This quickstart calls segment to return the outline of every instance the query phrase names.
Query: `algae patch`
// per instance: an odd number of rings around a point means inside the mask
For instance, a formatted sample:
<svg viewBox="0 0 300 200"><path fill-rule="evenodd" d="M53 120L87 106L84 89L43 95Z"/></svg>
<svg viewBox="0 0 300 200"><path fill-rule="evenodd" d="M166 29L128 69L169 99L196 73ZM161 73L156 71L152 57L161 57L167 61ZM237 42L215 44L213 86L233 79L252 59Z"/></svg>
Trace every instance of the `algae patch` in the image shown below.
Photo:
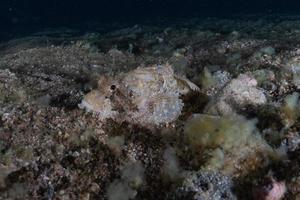
<svg viewBox="0 0 300 200"><path fill-rule="evenodd" d="M200 167L210 170L220 171L226 174L233 175L237 175L266 165L273 153L272 149L264 140L260 135L255 125L257 120L247 120L241 116L229 117L231 116L216 116L201 114L197 114L185 125L185 137L187 142L195 152L196 156L200 159L206 158L203 166Z"/></svg>
<svg viewBox="0 0 300 200"><path fill-rule="evenodd" d="M283 120L284 123L287 128L293 125L299 116L300 116L299 111L299 93L295 92L294 93L289 95L284 98L284 102L281 108L281 109Z"/></svg>

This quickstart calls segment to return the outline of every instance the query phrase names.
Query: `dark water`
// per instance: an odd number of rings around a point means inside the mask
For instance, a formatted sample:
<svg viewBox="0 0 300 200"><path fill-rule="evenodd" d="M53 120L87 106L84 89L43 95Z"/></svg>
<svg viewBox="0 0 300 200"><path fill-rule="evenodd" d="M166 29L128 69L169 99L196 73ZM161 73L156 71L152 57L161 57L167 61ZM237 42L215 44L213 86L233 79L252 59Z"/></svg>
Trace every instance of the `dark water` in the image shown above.
<svg viewBox="0 0 300 200"><path fill-rule="evenodd" d="M213 17L232 18L243 15L254 15L258 14L277 15L285 14L292 15L296 15L300 13L300 1L294 0L283 0L279 1L269 0L254 1L236 0L188 0L181 1L177 0L92 0L87 1L77 0L47 0L43 1L39 0L0 0L0 38L10 37L27 32L39 31L44 28L68 27L76 26L85 29L92 28L85 25L88 23L109 23L113 22L130 23L141 23L145 21L154 21L158 19L165 19L172 21L178 18L205 17Z"/></svg>

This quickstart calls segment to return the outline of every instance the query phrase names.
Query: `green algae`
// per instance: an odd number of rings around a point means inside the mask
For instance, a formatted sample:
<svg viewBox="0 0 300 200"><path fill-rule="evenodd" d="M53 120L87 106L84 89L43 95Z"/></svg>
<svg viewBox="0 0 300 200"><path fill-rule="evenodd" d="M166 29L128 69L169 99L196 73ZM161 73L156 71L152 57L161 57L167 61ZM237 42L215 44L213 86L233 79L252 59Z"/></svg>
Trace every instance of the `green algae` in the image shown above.
<svg viewBox="0 0 300 200"><path fill-rule="evenodd" d="M241 116L229 117L231 116L223 116L221 117L217 116L198 114L185 125L185 138L187 142L194 151L194 152L199 159L207 158L206 162L200 168L219 171L219 170L226 174L234 174L245 173L249 167L253 169L260 167L267 163L268 159L273 153L272 149L264 140L259 133L255 125L257 120L248 120Z"/></svg>

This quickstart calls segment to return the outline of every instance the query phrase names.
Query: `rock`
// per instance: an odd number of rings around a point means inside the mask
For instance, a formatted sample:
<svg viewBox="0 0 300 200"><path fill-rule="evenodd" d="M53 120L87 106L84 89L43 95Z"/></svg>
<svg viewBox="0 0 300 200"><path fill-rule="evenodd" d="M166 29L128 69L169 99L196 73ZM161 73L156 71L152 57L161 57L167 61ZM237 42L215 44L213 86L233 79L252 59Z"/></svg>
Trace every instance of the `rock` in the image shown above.
<svg viewBox="0 0 300 200"><path fill-rule="evenodd" d="M281 200L284 196L286 192L286 186L285 182L280 182L276 181L273 177L267 177L266 179L265 177L264 183L256 189L254 193L253 198L259 200Z"/></svg>
<svg viewBox="0 0 300 200"><path fill-rule="evenodd" d="M256 79L251 76L244 74L240 74L237 78L232 80L222 91L220 95L215 99L214 99L206 106L205 111L207 113L219 115L232 115L236 111L242 110L249 106L256 107L261 106L267 103L267 99L264 91L257 87L257 83Z"/></svg>
<svg viewBox="0 0 300 200"><path fill-rule="evenodd" d="M204 68L203 72L200 77L200 80L202 88L208 96L212 96L219 92L231 79L231 74L226 71L219 70L212 73L208 68Z"/></svg>
<svg viewBox="0 0 300 200"><path fill-rule="evenodd" d="M208 171L199 171L195 172L188 172L186 175L182 185L175 193L172 199L180 199L201 200L235 200L236 198L232 191L233 183L229 177L220 174L220 173Z"/></svg>

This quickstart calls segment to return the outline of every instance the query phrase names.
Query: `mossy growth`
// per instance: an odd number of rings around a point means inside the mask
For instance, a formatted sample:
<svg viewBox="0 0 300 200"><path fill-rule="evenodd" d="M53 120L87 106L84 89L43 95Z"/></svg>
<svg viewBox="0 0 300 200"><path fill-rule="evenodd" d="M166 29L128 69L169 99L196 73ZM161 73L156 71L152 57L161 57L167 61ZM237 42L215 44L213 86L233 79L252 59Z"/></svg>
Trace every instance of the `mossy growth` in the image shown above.
<svg viewBox="0 0 300 200"><path fill-rule="evenodd" d="M145 178L144 177L145 169L143 165L140 161L135 161L137 162L128 162L122 167L121 172L121 176L124 181L128 183L129 186L133 189L138 189L142 185Z"/></svg>
<svg viewBox="0 0 300 200"><path fill-rule="evenodd" d="M122 180L117 179L115 180L109 184L107 191L108 200L125 200L134 199L137 194L137 191L131 188L127 183Z"/></svg>
<svg viewBox="0 0 300 200"><path fill-rule="evenodd" d="M34 161L34 149L30 146L12 146L12 147L3 153L0 154L0 165L10 166L15 162L13 161L18 160L18 163L21 164L21 163L25 165L26 165Z"/></svg>
<svg viewBox="0 0 300 200"><path fill-rule="evenodd" d="M2 104L11 103L21 103L25 102L26 99L26 97L27 99L25 90L20 89L16 89L13 91L9 91L6 89L1 88L1 84L0 87L0 102L4 103ZM10 94L5 94L8 93ZM2 92L3 90L3 94Z"/></svg>
<svg viewBox="0 0 300 200"><path fill-rule="evenodd" d="M271 46L268 46L264 47L260 49L256 52L254 53L254 57L257 58L259 58L263 56L274 56L276 54L276 50L272 47Z"/></svg>
<svg viewBox="0 0 300 200"><path fill-rule="evenodd" d="M241 61L242 55L239 53L234 53L230 55L227 57L227 63L230 64L237 64Z"/></svg>
<svg viewBox="0 0 300 200"><path fill-rule="evenodd" d="M84 131L80 134L71 133L69 137L68 138L68 142L71 144L75 146L87 146L91 140L96 138L96 133L95 131L91 129L88 129Z"/></svg>
<svg viewBox="0 0 300 200"><path fill-rule="evenodd" d="M24 103L29 98L27 94L27 92L22 85L22 84L16 76L16 75L12 73L8 70L0 70L0 75L1 79L0 84L0 104L11 104L9 103L15 104Z"/></svg>
<svg viewBox="0 0 300 200"><path fill-rule="evenodd" d="M300 85L300 73L296 71L296 72L292 74L292 82L298 89Z"/></svg>
<svg viewBox="0 0 300 200"><path fill-rule="evenodd" d="M1 153L0 160L0 164L2 164L6 166L8 166L12 164L13 162L13 151L10 149L8 150L4 153Z"/></svg>
<svg viewBox="0 0 300 200"><path fill-rule="evenodd" d="M163 156L164 162L162 169L162 174L167 180L176 182L177 181L181 178L181 169L180 169L178 157L177 157L175 148L174 148L170 146L169 147L165 149Z"/></svg>
<svg viewBox="0 0 300 200"><path fill-rule="evenodd" d="M30 162L34 160L34 151L32 147L30 146L20 146L15 149L15 153L17 158L22 160L24 162Z"/></svg>
<svg viewBox="0 0 300 200"><path fill-rule="evenodd" d="M128 161L125 165L121 167L121 179L116 179L111 183L109 185L107 189L107 195L109 200L125 200L134 199L138 192L138 189L142 186L144 179L144 175L145 169L142 163L138 161L134 162L130 161Z"/></svg>
<svg viewBox="0 0 300 200"><path fill-rule="evenodd" d="M275 79L275 74L272 70L264 69L261 69L254 71L252 74L256 80L259 86L261 86L266 82L270 80Z"/></svg>
<svg viewBox="0 0 300 200"><path fill-rule="evenodd" d="M124 147L125 143L125 136L114 136L116 137L112 137L108 138L107 143L108 146L111 151L115 154L119 156L120 156Z"/></svg>
<svg viewBox="0 0 300 200"><path fill-rule="evenodd" d="M185 137L186 141L190 146L199 160L205 158L204 164L198 167L205 169L219 171L229 175L234 175L245 174L249 170L253 170L260 166L264 166L269 160L274 152L272 148L266 143L259 133L256 127L256 120L248 120L241 116L221 116L223 117L200 114L195 116L185 125Z"/></svg>
<svg viewBox="0 0 300 200"><path fill-rule="evenodd" d="M202 88L207 89L214 86L217 82L210 71L205 67L203 70L203 71L200 77L199 77Z"/></svg>
<svg viewBox="0 0 300 200"><path fill-rule="evenodd" d="M299 93L295 92L294 93L285 97L284 102L281 108L281 110L283 122L286 128L287 128L293 125L298 118L300 117L299 102Z"/></svg>

